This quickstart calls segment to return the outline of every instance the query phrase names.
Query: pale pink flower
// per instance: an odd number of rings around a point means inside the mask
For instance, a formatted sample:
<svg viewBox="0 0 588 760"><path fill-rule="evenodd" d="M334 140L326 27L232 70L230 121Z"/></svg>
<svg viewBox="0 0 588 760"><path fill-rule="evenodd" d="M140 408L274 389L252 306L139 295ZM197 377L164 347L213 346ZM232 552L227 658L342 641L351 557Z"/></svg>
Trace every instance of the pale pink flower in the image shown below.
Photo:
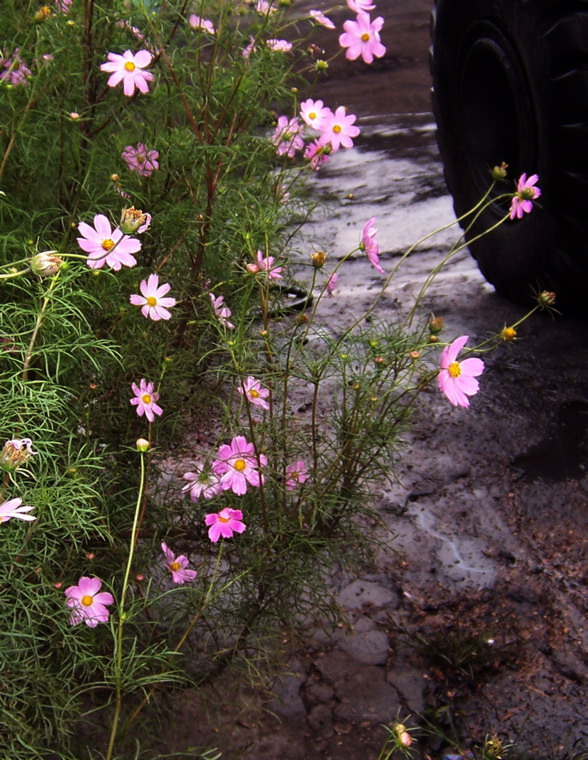
<svg viewBox="0 0 588 760"><path fill-rule="evenodd" d="M257 0L255 7L255 10L261 15L270 15L276 13L277 9L273 4L273 0L268 1L266 0Z"/></svg>
<svg viewBox="0 0 588 760"><path fill-rule="evenodd" d="M328 295L333 295L339 276L338 273L334 272L330 276L327 281L326 288Z"/></svg>
<svg viewBox="0 0 588 760"><path fill-rule="evenodd" d="M537 174L532 175L527 179L526 173L523 173L519 179L517 185L517 191L511 202L510 211L509 215L511 219L518 218L522 218L524 213L530 213L533 207L532 201L541 195L541 190L537 187L533 187L539 179Z"/></svg>
<svg viewBox="0 0 588 760"><path fill-rule="evenodd" d="M375 4L371 3L371 0L347 0L347 4L350 9L357 14L375 9Z"/></svg>
<svg viewBox="0 0 588 760"><path fill-rule="evenodd" d="M374 57L379 58L385 54L386 50L385 46L381 43L379 34L384 22L383 17L378 17L371 23L369 13L359 12L356 21L348 20L344 22L343 27L345 31L339 38L339 42L342 47L347 48L346 59L354 60L361 56L365 63L369 64L373 62Z"/></svg>
<svg viewBox="0 0 588 760"><path fill-rule="evenodd" d="M469 336L464 335L455 339L449 346L445 347L441 355L438 383L440 389L454 406L469 407L468 396L475 395L479 389L479 383L475 378L484 372L484 362L477 358L470 358L460 362L456 361L457 356L465 345Z"/></svg>
<svg viewBox="0 0 588 760"><path fill-rule="evenodd" d="M197 29L209 34L213 36L216 32L215 28L212 22L208 19L199 16L195 14L191 14L188 18L188 23L193 29Z"/></svg>
<svg viewBox="0 0 588 760"><path fill-rule="evenodd" d="M283 39L268 39L266 42L267 47L274 52L289 52L293 47L291 43Z"/></svg>
<svg viewBox="0 0 588 760"><path fill-rule="evenodd" d="M257 267L259 271L266 272L268 279L281 279L282 275L283 267L275 266L274 265L275 258L271 256L264 257L262 250L257 250Z"/></svg>
<svg viewBox="0 0 588 760"><path fill-rule="evenodd" d="M220 537L227 538L231 538L234 533L243 533L247 527L242 521L242 511L229 508L225 508L218 513L207 514L205 517L205 523L209 528L208 535L211 542L216 543Z"/></svg>
<svg viewBox="0 0 588 760"><path fill-rule="evenodd" d="M212 466L215 473L220 476L220 483L223 490L231 490L238 495L246 494L248 483L257 488L264 482L264 478L257 469L259 465L263 466L267 465L267 458L262 454L256 455L253 443L248 443L244 436L235 436L229 445L225 444L220 447L218 453L218 459L213 461Z"/></svg>
<svg viewBox="0 0 588 760"><path fill-rule="evenodd" d="M379 245L375 238L376 238L377 231L374 226L376 220L375 217L368 220L365 224L363 228L361 240L359 247L365 252L369 261L376 270L382 274L386 274L385 273L379 262Z"/></svg>
<svg viewBox="0 0 588 760"><path fill-rule="evenodd" d="M82 236L77 238L78 244L82 250L89 254L86 264L91 268L100 268L105 264L117 272L123 266L133 267L137 264L136 259L132 254L137 253L141 248L141 243L137 239L124 235L118 227L112 230L110 222L102 213L94 216L94 227L82 222L77 226Z"/></svg>
<svg viewBox="0 0 588 760"><path fill-rule="evenodd" d="M323 106L323 101L319 99L315 101L311 99L308 99L300 104L300 109L301 117L305 123L313 129L320 130L330 109Z"/></svg>
<svg viewBox="0 0 588 760"><path fill-rule="evenodd" d="M289 157L294 157L297 151L304 147L304 141L301 135L302 126L296 117L290 119L286 116L279 116L273 137L272 142L276 147L278 155L286 155Z"/></svg>
<svg viewBox="0 0 588 760"><path fill-rule="evenodd" d="M0 524L14 518L29 521L34 521L36 517L26 514L35 508L31 506L21 506L22 502L21 498L16 498L3 502L0 506Z"/></svg>
<svg viewBox="0 0 588 760"><path fill-rule="evenodd" d="M219 494L222 489L220 485L220 481L216 474L206 471L203 464L198 464L195 472L187 472L181 477L188 482L182 489L183 492L189 491L191 501L196 502L201 496L206 499L210 499Z"/></svg>
<svg viewBox="0 0 588 760"><path fill-rule="evenodd" d="M194 570L187 569L189 562L188 558L184 555L176 556L168 547L166 543L162 541L161 549L165 556L165 562L166 566L171 572L173 582L177 584L183 584L187 581L193 581L196 577L198 573Z"/></svg>
<svg viewBox="0 0 588 760"><path fill-rule="evenodd" d="M90 627L94 628L100 623L108 621L111 612L104 606L114 604L114 597L108 592L100 592L102 581L96 577L80 577L77 586L68 587L65 591L67 606L72 609L69 621L71 626L83 622Z"/></svg>
<svg viewBox="0 0 588 760"><path fill-rule="evenodd" d="M219 322L228 329L234 329L235 325L227 319L232 315L231 309L223 305L224 297L222 296L215 297L213 293L210 294L213 310Z"/></svg>
<svg viewBox="0 0 588 760"><path fill-rule="evenodd" d="M346 115L345 107L339 106L334 113L329 108L321 130L321 135L319 139L319 144L323 146L330 144L332 151L337 151L339 147L350 148L353 144L353 138L357 136L360 132L359 128L353 125L357 118L354 114Z"/></svg>
<svg viewBox="0 0 588 760"><path fill-rule="evenodd" d="M20 55L20 49L16 48L12 56L4 57L0 57L0 80L14 86L22 86L28 83L27 77L31 76L31 72Z"/></svg>
<svg viewBox="0 0 588 760"><path fill-rule="evenodd" d="M254 50L255 50L256 44L255 38L250 36L250 41L248 45L244 48L242 52L242 56L246 59L248 59Z"/></svg>
<svg viewBox="0 0 588 760"><path fill-rule="evenodd" d="M154 383L141 379L138 387L136 383L132 383L132 390L136 397L130 399L130 404L137 407L136 411L139 417L145 415L148 421L154 423L154 414L159 416L163 413L161 407L156 403L159 399L159 393L155 392L154 387Z"/></svg>
<svg viewBox="0 0 588 760"><path fill-rule="evenodd" d="M133 95L136 87L143 95L149 91L148 83L154 79L154 75L144 69L150 65L153 57L148 50L140 50L134 54L130 50L126 50L122 55L114 53L108 53L108 61L100 66L100 70L111 73L107 83L109 87L114 87L123 81L123 90L125 95L129 97Z"/></svg>
<svg viewBox="0 0 588 760"><path fill-rule="evenodd" d="M330 145L321 145L320 140L315 140L307 145L303 156L308 160L312 169L318 171L320 167L329 161L331 149Z"/></svg>
<svg viewBox="0 0 588 760"><path fill-rule="evenodd" d="M55 0L55 5L58 11L62 13L67 13L69 10L73 0Z"/></svg>
<svg viewBox="0 0 588 760"><path fill-rule="evenodd" d="M134 171L141 176L148 177L153 173L153 171L159 168L159 164L157 160L160 153L156 150L148 150L143 143L138 143L135 147L127 145L121 154L126 163L129 170Z"/></svg>
<svg viewBox="0 0 588 760"><path fill-rule="evenodd" d="M245 396L249 402L255 405L267 410L269 409L269 405L266 400L270 394L270 390L260 385L260 381L251 376L248 376L245 382L236 389L240 394Z"/></svg>
<svg viewBox="0 0 588 760"><path fill-rule="evenodd" d="M132 25L126 20L120 20L116 22L116 26L124 29L130 32L134 37L140 41L142 41L145 39L145 35L136 27Z"/></svg>
<svg viewBox="0 0 588 760"><path fill-rule="evenodd" d="M286 481L285 485L287 490L293 490L305 482L308 478L308 469L306 463L301 460L287 466L286 471Z"/></svg>
<svg viewBox="0 0 588 760"><path fill-rule="evenodd" d="M141 311L144 317L148 317L155 321L163 319L166 320L170 319L171 313L167 309L176 305L176 299L172 297L165 297L165 294L169 292L171 286L166 283L159 285L159 279L157 274L151 274L147 280L140 281L140 290L142 295L134 294L130 296L130 303L138 306L142 306Z"/></svg>
<svg viewBox="0 0 588 760"><path fill-rule="evenodd" d="M319 10L309 10L309 16L315 20L319 24L328 29L335 29L335 25L331 19L330 19Z"/></svg>

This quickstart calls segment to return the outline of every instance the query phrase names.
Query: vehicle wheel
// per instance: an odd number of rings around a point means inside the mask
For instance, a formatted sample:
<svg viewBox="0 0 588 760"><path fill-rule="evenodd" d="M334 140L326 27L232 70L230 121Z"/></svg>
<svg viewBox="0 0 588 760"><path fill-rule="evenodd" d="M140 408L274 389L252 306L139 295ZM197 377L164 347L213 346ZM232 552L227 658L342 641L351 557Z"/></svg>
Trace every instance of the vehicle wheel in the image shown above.
<svg viewBox="0 0 588 760"><path fill-rule="evenodd" d="M445 168L446 179L458 217L474 206L488 190L491 167L507 162L510 185L498 183L495 195L514 190L514 183L522 173L538 174L542 194L529 215L507 222L481 240L472 239L497 222L509 208L509 201L492 203L467 233L470 249L484 275L500 294L521 302L529 302L541 290L556 291L558 305L569 310L588 310L588 1L579 0L437 0L433 15L431 64L433 80L433 104L438 126L438 141Z"/></svg>

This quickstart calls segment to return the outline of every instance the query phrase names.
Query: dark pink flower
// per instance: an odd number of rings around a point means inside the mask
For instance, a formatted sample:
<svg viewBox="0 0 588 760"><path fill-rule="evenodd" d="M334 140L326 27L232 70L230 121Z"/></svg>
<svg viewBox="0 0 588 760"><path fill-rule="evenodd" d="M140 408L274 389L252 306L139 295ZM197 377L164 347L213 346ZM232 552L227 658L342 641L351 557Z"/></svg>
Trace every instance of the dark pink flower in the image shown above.
<svg viewBox="0 0 588 760"><path fill-rule="evenodd" d="M281 279L283 268L281 267L274 266L275 257L269 256L264 257L262 250L257 250L257 267L258 271L266 272L268 279Z"/></svg>
<svg viewBox="0 0 588 760"><path fill-rule="evenodd" d="M161 407L156 403L159 399L159 395L154 389L154 383L148 382L142 378L138 387L134 382L131 387L135 397L130 399L130 404L137 407L136 411L139 417L145 415L148 421L153 423L156 415L160 416L163 413Z"/></svg>
<svg viewBox="0 0 588 760"><path fill-rule="evenodd" d="M153 173L153 171L159 168L159 164L157 160L160 153L156 150L148 150L143 143L139 143L135 146L126 146L122 153L122 158L126 161L128 169L137 173L141 176L148 177Z"/></svg>
<svg viewBox="0 0 588 760"><path fill-rule="evenodd" d="M440 363L440 370L438 376L438 384L440 389L454 406L469 407L469 401L468 396L475 395L479 389L479 383L475 378L484 372L484 362L477 358L466 359L461 362L456 361L457 357L470 336L464 335L455 339L449 346L445 347L442 353Z"/></svg>
<svg viewBox="0 0 588 760"><path fill-rule="evenodd" d="M124 235L118 227L113 231L109 220L102 213L94 216L94 228L83 221L77 226L82 236L77 238L78 245L89 255L86 263L91 268L100 268L105 264L117 272L123 266L133 267L137 264L136 259L132 254L137 253L141 248L141 243L134 238Z"/></svg>
<svg viewBox="0 0 588 760"><path fill-rule="evenodd" d="M222 490L231 490L238 495L246 494L248 484L258 488L264 481L264 477L257 469L259 465L263 466L267 465L267 459L262 453L257 457L253 444L248 442L243 436L235 436L229 445L223 445L219 448L218 457L212 464L213 470L219 477Z"/></svg>
<svg viewBox="0 0 588 760"><path fill-rule="evenodd" d="M319 143L322 146L330 145L333 151L337 151L339 147L350 148L353 144L353 138L357 136L360 132L359 128L353 125L357 118L354 114L347 115L344 106L339 106L334 113L329 108L322 127Z"/></svg>
<svg viewBox="0 0 588 760"><path fill-rule="evenodd" d="M216 543L220 537L227 538L231 538L234 533L243 533L247 527L242 521L242 511L229 508L225 508L218 513L207 514L205 517L205 523L209 528L208 535L211 542Z"/></svg>
<svg viewBox="0 0 588 760"><path fill-rule="evenodd" d="M187 581L191 581L196 578L197 572L193 570L187 569L189 562L188 558L184 555L176 556L168 547L166 543L162 541L161 549L165 556L165 562L166 566L171 572L173 582L177 584L183 584Z"/></svg>
<svg viewBox="0 0 588 760"><path fill-rule="evenodd" d="M386 274L385 273L379 262L379 245L376 240L377 231L374 226L376 220L375 217L368 220L363 227L362 236L360 244L360 248L366 253L368 259L374 268L382 274Z"/></svg>
<svg viewBox="0 0 588 760"><path fill-rule="evenodd" d="M326 28L331 29L335 29L335 25L331 19L330 19L319 10L309 10L309 16L319 24Z"/></svg>
<svg viewBox="0 0 588 760"><path fill-rule="evenodd" d="M518 218L522 218L524 213L530 213L533 207L532 201L541 195L541 190L537 187L533 187L539 179L537 174L532 175L527 179L526 173L523 173L519 179L517 185L517 191L512 199L509 213L510 219Z"/></svg>
<svg viewBox="0 0 588 760"><path fill-rule="evenodd" d="M342 47L347 48L346 59L354 60L361 56L365 63L369 64L373 62L374 57L379 58L385 54L386 50L385 46L381 43L379 34L384 22L383 17L378 17L371 23L369 13L359 12L356 21L346 20L343 25L345 31L339 38L339 42Z"/></svg>
<svg viewBox="0 0 588 760"><path fill-rule="evenodd" d="M114 603L114 597L108 592L100 592L102 581L96 577L80 577L77 586L68 587L65 591L67 606L72 609L69 622L73 625L83 622L90 627L95 627L100 623L108 621L110 613L106 606Z"/></svg>
<svg viewBox="0 0 588 760"><path fill-rule="evenodd" d="M241 386L236 389L240 394L245 396L250 403L264 409L269 410L269 405L265 399L269 398L270 393L269 389L265 388L261 385L260 381L251 376L248 376Z"/></svg>
<svg viewBox="0 0 588 760"><path fill-rule="evenodd" d="M313 170L318 171L320 167L329 161L331 149L330 145L321 145L320 140L315 140L307 145L305 150L304 157L308 159Z"/></svg>
<svg viewBox="0 0 588 760"><path fill-rule="evenodd" d="M150 65L153 56L148 50L140 50L134 54L130 50L126 50L122 55L114 53L108 53L108 61L100 66L101 70L112 74L106 83L113 88L123 81L123 90L125 95L129 97L133 95L136 87L143 95L149 91L148 83L154 79L154 75L144 69Z"/></svg>

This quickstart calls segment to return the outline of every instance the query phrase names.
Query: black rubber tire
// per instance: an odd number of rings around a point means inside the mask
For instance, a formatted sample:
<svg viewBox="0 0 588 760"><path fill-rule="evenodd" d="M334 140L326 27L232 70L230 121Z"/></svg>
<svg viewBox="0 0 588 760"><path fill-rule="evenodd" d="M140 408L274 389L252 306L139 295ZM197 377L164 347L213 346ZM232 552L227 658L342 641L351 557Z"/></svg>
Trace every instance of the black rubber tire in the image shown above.
<svg viewBox="0 0 588 760"><path fill-rule="evenodd" d="M510 184L498 184L497 193L515 189L513 183L524 172L538 175L542 195L530 214L506 223L480 240L471 242L470 249L483 275L500 294L526 304L541 290L555 291L560 308L588 312L588 2L584 0L436 0L432 29L431 68L433 79L433 105L438 127L438 141L457 217L462 215L480 199L489 185L489 169L507 161ZM508 208L509 203L494 203L467 234L469 240L495 224Z"/></svg>

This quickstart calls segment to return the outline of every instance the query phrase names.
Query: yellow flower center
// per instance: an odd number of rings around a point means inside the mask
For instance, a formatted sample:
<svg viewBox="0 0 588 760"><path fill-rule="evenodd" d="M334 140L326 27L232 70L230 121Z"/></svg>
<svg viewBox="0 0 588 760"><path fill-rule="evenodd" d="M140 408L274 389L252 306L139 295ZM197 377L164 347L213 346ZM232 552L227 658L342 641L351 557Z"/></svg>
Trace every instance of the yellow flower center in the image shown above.
<svg viewBox="0 0 588 760"><path fill-rule="evenodd" d="M220 522L224 523L228 523L229 522L231 518L229 517L223 517L220 513L218 516Z"/></svg>
<svg viewBox="0 0 588 760"><path fill-rule="evenodd" d="M132 61L127 61L124 65L125 70L131 72L135 70L136 66Z"/></svg>
<svg viewBox="0 0 588 760"><path fill-rule="evenodd" d="M339 133L343 130L339 124L335 124L332 129L334 133L338 134Z"/></svg>
<svg viewBox="0 0 588 760"><path fill-rule="evenodd" d="M316 117L316 113L314 112L312 112L308 114L308 115L311 120L314 120Z"/></svg>
<svg viewBox="0 0 588 760"><path fill-rule="evenodd" d="M449 374L452 378L456 378L460 376L461 374L461 370L460 363L458 362L453 362L449 365L448 370Z"/></svg>
<svg viewBox="0 0 588 760"><path fill-rule="evenodd" d="M146 300L147 305L152 307L156 306L157 302L157 299L153 296L148 296Z"/></svg>
<svg viewBox="0 0 588 760"><path fill-rule="evenodd" d="M170 566L171 570L176 571L180 569L180 565L177 561L173 561L175 562L170 563L169 568Z"/></svg>
<svg viewBox="0 0 588 760"><path fill-rule="evenodd" d="M150 404L152 400L150 395L148 394L143 394L141 397L141 401L145 404Z"/></svg>
<svg viewBox="0 0 588 760"><path fill-rule="evenodd" d="M250 389L249 394L252 398L258 398L260 395L260 393L255 389Z"/></svg>
<svg viewBox="0 0 588 760"><path fill-rule="evenodd" d="M233 465L236 470L240 472L241 472L246 468L246 464L245 460L241 459L239 459L235 461Z"/></svg>
<svg viewBox="0 0 588 760"><path fill-rule="evenodd" d="M93 597L90 595L84 595L81 600L82 605L87 606L91 606L93 602Z"/></svg>
<svg viewBox="0 0 588 760"><path fill-rule="evenodd" d="M115 246L114 240L110 239L106 239L102 242L101 246L104 250L108 252L112 250Z"/></svg>
<svg viewBox="0 0 588 760"><path fill-rule="evenodd" d="M361 40L364 42L368 42L370 39L370 35L367 33L365 33L361 35Z"/></svg>
<svg viewBox="0 0 588 760"><path fill-rule="evenodd" d="M140 155L136 157L137 162L141 164L145 162L146 158L144 157L146 156Z"/></svg>

